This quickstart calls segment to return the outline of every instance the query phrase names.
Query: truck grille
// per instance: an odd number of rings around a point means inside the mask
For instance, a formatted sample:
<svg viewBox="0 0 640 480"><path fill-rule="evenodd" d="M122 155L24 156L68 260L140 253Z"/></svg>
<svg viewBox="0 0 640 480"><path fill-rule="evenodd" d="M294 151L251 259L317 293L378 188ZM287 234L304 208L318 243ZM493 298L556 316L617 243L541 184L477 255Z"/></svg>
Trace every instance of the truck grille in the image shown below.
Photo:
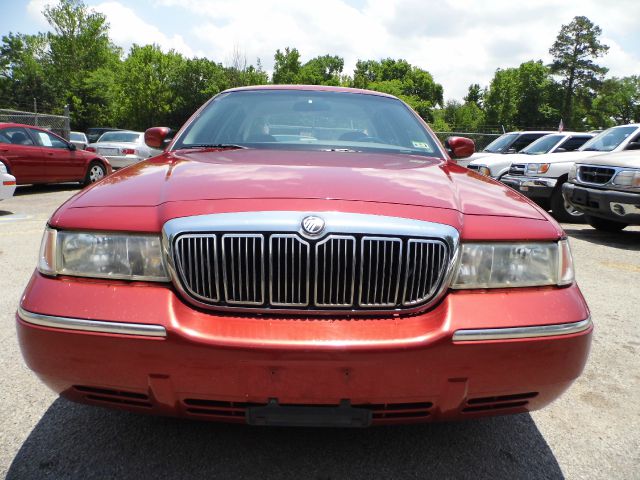
<svg viewBox="0 0 640 480"><path fill-rule="evenodd" d="M435 296L443 282L450 259L449 248L444 241L437 239L341 234L332 234L316 240L306 239L294 233L216 233L184 233L175 237L172 251L178 279L185 293L202 303L212 306L264 309L325 310L387 310L411 308L425 304Z"/></svg>
<svg viewBox="0 0 640 480"><path fill-rule="evenodd" d="M511 175L520 175L520 176L524 175L526 167L526 164L512 164L508 172Z"/></svg>
<svg viewBox="0 0 640 480"><path fill-rule="evenodd" d="M616 170L612 168L595 166L587 166L583 165L578 167L578 179L580 182L594 184L603 185L609 182L613 177L616 172Z"/></svg>

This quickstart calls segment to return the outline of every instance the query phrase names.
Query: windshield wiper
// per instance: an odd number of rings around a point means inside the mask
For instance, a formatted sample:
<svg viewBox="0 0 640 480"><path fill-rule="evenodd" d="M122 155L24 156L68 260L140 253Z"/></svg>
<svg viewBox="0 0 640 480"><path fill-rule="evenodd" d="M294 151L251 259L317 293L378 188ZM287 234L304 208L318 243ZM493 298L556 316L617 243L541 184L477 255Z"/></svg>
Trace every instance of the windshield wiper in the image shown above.
<svg viewBox="0 0 640 480"><path fill-rule="evenodd" d="M223 149L247 149L248 147L240 145L234 144L224 144L226 143L210 144L203 143L201 144L195 144L183 145L177 149L193 149L202 148Z"/></svg>

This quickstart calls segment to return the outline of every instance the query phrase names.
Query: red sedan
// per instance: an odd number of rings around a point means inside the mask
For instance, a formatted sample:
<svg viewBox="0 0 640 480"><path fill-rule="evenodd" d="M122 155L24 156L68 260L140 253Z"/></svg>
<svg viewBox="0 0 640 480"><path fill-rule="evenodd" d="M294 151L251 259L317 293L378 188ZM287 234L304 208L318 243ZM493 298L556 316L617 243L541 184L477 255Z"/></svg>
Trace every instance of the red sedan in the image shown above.
<svg viewBox="0 0 640 480"><path fill-rule="evenodd" d="M82 150L77 150L76 146L57 135L49 131L33 126L11 123L0 123L0 161L16 179L17 184L57 183L62 182L80 182L84 184L90 184L103 178L111 172L111 167L108 161L96 154Z"/></svg>
<svg viewBox="0 0 640 480"><path fill-rule="evenodd" d="M547 213L513 190L451 162L474 152L472 141L454 136L442 146L421 118L396 97L374 92L328 87L261 86L225 91L204 105L174 138L164 154L116 173L69 200L52 216L45 231L39 262L16 312L19 339L26 364L53 390L74 401L141 412L261 425L322 425L347 426L457 419L529 411L543 407L561 395L581 373L587 358L593 330L589 310L574 279L571 255L565 233ZM159 127L146 131L147 144L161 149L169 130Z"/></svg>

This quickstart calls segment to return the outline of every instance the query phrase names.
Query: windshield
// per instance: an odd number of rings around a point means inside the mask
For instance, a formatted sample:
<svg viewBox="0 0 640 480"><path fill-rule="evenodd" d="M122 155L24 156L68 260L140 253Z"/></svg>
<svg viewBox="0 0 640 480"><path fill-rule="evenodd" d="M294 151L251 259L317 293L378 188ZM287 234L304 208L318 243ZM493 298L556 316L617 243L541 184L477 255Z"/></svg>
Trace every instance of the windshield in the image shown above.
<svg viewBox="0 0 640 480"><path fill-rule="evenodd" d="M618 147L624 140L635 132L638 127L634 126L626 126L622 127L614 127L602 132L587 142L578 150L582 151L611 151Z"/></svg>
<svg viewBox="0 0 640 480"><path fill-rule="evenodd" d="M85 134L74 132L70 132L70 140L75 141L85 141L86 139L84 135Z"/></svg>
<svg viewBox="0 0 640 480"><path fill-rule="evenodd" d="M518 133L508 133L510 134L505 134L499 137L484 148L483 152L495 153L499 153L505 151L513 142L518 137Z"/></svg>
<svg viewBox="0 0 640 480"><path fill-rule="evenodd" d="M547 135L535 141L528 146L523 149L520 153L535 155L536 154L543 154L547 153L560 141L565 137L562 135Z"/></svg>
<svg viewBox="0 0 640 480"><path fill-rule="evenodd" d="M436 142L412 112L400 100L375 95L341 92L290 90L251 90L231 92L217 96L187 128L177 141L173 149L207 146L235 145L253 148L284 149L368 151L379 150L442 157Z"/></svg>
<svg viewBox="0 0 640 480"><path fill-rule="evenodd" d="M121 132L116 131L112 132L106 132L99 138L98 142L113 142L132 143L136 143L142 134L137 132Z"/></svg>

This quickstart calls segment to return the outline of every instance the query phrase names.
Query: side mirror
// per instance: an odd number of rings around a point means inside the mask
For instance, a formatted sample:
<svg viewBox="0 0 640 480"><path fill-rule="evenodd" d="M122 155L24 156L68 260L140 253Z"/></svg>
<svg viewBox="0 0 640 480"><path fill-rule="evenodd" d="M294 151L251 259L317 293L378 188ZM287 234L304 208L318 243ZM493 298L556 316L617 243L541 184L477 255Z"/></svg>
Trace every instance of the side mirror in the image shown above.
<svg viewBox="0 0 640 480"><path fill-rule="evenodd" d="M459 159L466 158L472 155L475 151L475 146L474 141L470 139L465 137L448 137L445 142L445 147L450 156L454 159Z"/></svg>
<svg viewBox="0 0 640 480"><path fill-rule="evenodd" d="M172 137L171 136L172 130L167 127L153 127L146 130L144 135L144 139L147 146L151 148L164 150L166 148Z"/></svg>
<svg viewBox="0 0 640 480"><path fill-rule="evenodd" d="M508 149L505 153L508 154L513 154L517 153L517 151L515 147L512 147Z"/></svg>
<svg viewBox="0 0 640 480"><path fill-rule="evenodd" d="M555 153L564 153L569 151L562 147L557 148L554 152Z"/></svg>
<svg viewBox="0 0 640 480"><path fill-rule="evenodd" d="M76 145L72 143L68 143L68 147L70 151L74 151L77 150L77 146Z"/></svg>
<svg viewBox="0 0 640 480"><path fill-rule="evenodd" d="M635 142L631 142L626 146L625 150L640 150L640 141L633 141Z"/></svg>

